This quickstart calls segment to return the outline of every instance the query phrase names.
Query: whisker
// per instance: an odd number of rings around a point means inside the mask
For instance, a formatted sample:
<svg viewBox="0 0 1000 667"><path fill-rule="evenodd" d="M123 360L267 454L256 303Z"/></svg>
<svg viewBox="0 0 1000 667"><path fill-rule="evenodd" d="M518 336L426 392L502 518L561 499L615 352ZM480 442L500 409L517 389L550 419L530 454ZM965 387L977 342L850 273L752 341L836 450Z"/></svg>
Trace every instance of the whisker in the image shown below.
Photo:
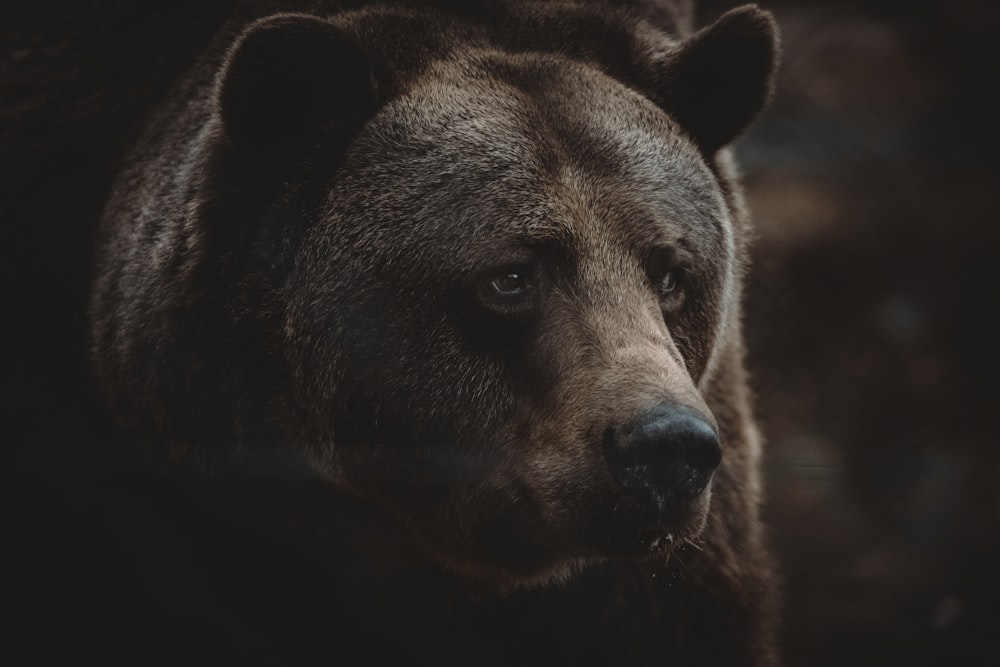
<svg viewBox="0 0 1000 667"><path fill-rule="evenodd" d="M686 537L683 544L688 545L698 550L699 551L703 552L704 550L703 546L701 546L701 543L696 542L692 539Z"/></svg>

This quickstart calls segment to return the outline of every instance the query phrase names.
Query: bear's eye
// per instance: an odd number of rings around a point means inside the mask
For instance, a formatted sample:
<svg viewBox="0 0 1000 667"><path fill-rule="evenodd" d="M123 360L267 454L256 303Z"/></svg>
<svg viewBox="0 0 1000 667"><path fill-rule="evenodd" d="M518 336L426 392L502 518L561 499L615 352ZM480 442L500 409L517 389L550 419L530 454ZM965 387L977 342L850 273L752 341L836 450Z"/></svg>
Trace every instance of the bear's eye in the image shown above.
<svg viewBox="0 0 1000 667"><path fill-rule="evenodd" d="M668 294L675 291L678 285L678 280L676 272L668 272L661 281L659 287L661 294Z"/></svg>
<svg viewBox="0 0 1000 667"><path fill-rule="evenodd" d="M526 291L529 287L529 282L526 276L523 272L516 270L509 270L493 278L490 285L497 294L503 297L514 297L519 295Z"/></svg>
<svg viewBox="0 0 1000 667"><path fill-rule="evenodd" d="M504 316L522 316L533 312L537 304L537 270L530 264L519 264L505 267L488 275L480 284L479 293L480 300L490 309Z"/></svg>
<svg viewBox="0 0 1000 667"><path fill-rule="evenodd" d="M667 312L675 312L680 309L684 301L685 294L684 285L686 276L684 270L678 267L672 267L671 269L663 273L661 277L657 277L654 283L660 303L661 309Z"/></svg>

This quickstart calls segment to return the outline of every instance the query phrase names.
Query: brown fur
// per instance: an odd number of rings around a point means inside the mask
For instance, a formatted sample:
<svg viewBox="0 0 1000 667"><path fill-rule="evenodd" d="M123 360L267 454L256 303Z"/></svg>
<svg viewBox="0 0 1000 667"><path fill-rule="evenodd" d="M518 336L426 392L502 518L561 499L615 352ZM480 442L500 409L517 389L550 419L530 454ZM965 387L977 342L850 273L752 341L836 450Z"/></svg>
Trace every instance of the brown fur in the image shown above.
<svg viewBox="0 0 1000 667"><path fill-rule="evenodd" d="M774 26L762 11L746 7L687 40L689 9L684 3L390 3L341 12L234 21L179 90L130 160L106 212L92 307L95 364L115 413L156 466L197 477L300 479L323 490L292 523L334 554L365 550L337 527L347 496L366 508L370 527L407 546L379 553L363 581L417 568L421 591L442 576L464 596L557 606L579 599L635 620L639 641L620 663L666 660L672 664L773 665L774 583L759 524L759 448L743 372L739 301L749 226L724 144L744 128L770 93ZM610 473L601 444L609 429L664 401L689 406L718 426L725 454L709 491L658 517L625 491ZM510 311L489 291L490 279L511 267L531 275L531 298ZM629 642L617 622L592 622L551 633L597 632L604 648ZM667 270L683 275L682 292L662 298L655 286ZM419 599L401 590L396 604L420 613ZM670 586L679 561L684 584Z"/></svg>

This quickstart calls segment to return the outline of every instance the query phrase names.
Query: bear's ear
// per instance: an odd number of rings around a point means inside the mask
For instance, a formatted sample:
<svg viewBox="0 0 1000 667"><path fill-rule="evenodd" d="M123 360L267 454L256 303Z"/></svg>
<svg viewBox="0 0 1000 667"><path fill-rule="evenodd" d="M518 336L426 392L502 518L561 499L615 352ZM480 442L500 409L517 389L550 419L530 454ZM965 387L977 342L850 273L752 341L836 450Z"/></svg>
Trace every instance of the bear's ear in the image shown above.
<svg viewBox="0 0 1000 667"><path fill-rule="evenodd" d="M375 92L371 68L367 57L355 39L330 22L313 16L290 14L279 14L256 21L247 28L231 49L217 81L217 104L223 127L234 144L262 147L282 145L312 136L321 127L350 136L375 110Z"/></svg>
<svg viewBox="0 0 1000 667"><path fill-rule="evenodd" d="M654 76L655 98L689 133L706 155L711 155L737 137L750 123L767 102L772 94L778 61L778 41L776 25L770 13L751 4L731 10L684 42L657 67Z"/></svg>

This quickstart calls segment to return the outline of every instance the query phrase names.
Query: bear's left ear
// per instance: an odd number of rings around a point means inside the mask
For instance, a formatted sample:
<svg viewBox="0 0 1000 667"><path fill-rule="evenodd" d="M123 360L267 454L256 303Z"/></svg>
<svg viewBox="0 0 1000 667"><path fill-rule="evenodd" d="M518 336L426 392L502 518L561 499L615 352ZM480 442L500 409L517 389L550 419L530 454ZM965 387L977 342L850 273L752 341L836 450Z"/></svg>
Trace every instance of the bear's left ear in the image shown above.
<svg viewBox="0 0 1000 667"><path fill-rule="evenodd" d="M261 148L286 145L311 136L321 127L348 136L375 112L375 93L372 72L367 56L354 38L329 21L313 16L294 14L279 14L256 21L247 28L231 49L217 80L217 107L225 132L234 144Z"/></svg>
<svg viewBox="0 0 1000 667"><path fill-rule="evenodd" d="M750 123L767 102L772 94L778 61L778 41L776 24L770 13L752 4L731 10L684 42L662 62L654 66L652 87L654 99L685 128L706 155L711 155L736 138Z"/></svg>

